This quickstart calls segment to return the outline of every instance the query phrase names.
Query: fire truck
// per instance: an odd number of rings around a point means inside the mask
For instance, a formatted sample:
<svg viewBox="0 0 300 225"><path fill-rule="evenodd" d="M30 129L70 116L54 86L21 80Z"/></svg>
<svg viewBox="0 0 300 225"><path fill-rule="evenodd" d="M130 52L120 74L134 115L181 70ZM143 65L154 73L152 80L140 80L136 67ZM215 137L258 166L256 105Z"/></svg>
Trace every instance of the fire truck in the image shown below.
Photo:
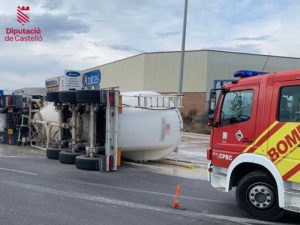
<svg viewBox="0 0 300 225"><path fill-rule="evenodd" d="M219 190L227 192L235 188L236 193L236 199L239 206L251 218L273 221L279 219L286 210L300 213L300 70L269 73L242 70L235 73L234 77L239 78L226 84L220 89L212 89L210 93L208 125L212 127L210 145L207 151L207 157L210 161L208 172L210 184Z"/></svg>

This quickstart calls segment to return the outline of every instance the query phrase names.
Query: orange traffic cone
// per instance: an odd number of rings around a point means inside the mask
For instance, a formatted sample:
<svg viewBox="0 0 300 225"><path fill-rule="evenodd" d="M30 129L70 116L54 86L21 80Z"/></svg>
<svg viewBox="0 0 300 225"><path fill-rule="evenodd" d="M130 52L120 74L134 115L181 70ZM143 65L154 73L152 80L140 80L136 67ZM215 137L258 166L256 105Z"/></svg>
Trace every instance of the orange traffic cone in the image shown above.
<svg viewBox="0 0 300 225"><path fill-rule="evenodd" d="M173 199L172 208L177 209L180 207L180 201L176 198Z"/></svg>
<svg viewBox="0 0 300 225"><path fill-rule="evenodd" d="M179 183L176 187L176 190L175 195L178 196L180 195L181 191L180 185Z"/></svg>
<svg viewBox="0 0 300 225"><path fill-rule="evenodd" d="M180 207L180 203L179 198L180 193L181 193L180 185L179 183L176 187L176 190L175 195L173 199L172 206L172 208L176 209Z"/></svg>

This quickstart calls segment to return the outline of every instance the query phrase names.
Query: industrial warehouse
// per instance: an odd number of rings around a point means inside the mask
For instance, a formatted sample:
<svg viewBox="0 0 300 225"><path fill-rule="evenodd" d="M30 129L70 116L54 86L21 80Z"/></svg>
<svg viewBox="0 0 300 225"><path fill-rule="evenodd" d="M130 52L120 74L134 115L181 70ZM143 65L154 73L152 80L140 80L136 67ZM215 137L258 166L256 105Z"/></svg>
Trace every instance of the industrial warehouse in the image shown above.
<svg viewBox="0 0 300 225"><path fill-rule="evenodd" d="M183 105L182 112L184 116L193 110L196 110L198 115L202 115L206 113L207 109L207 103L210 89L216 87L220 87L227 82L234 79L233 75L236 71L243 70L249 70L274 72L295 69L300 67L300 58L266 55L232 52L212 50L194 50L185 52L185 58L183 88ZM83 70L83 73L97 69L101 70L101 88L115 87L119 87L121 91L153 91L165 94L169 94L176 93L178 89L178 80L179 72L180 52L176 51L172 52L162 52L144 53L127 58ZM63 78L61 77L47 79L46 84L48 91L58 90L63 87Z"/></svg>

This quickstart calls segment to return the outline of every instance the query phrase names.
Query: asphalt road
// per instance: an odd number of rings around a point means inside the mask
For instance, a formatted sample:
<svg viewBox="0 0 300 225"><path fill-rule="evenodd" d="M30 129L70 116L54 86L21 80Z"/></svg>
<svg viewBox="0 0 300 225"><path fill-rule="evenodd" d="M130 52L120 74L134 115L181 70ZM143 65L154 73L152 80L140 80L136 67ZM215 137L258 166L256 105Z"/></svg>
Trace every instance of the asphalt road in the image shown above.
<svg viewBox="0 0 300 225"><path fill-rule="evenodd" d="M67 224L78 225L100 224L124 225L183 224L274 224L249 219L245 217L235 203L234 193L223 193L213 189L208 182L202 179L189 179L181 177L156 173L147 167L127 165L120 168L118 172L94 172L77 170L74 165L64 165L55 160L47 160L42 153L28 153L14 149L1 145L0 150L0 225L44 225ZM181 209L171 209L171 205L177 184L181 184L181 193L180 197ZM280 223L289 223L300 221L300 217L289 213Z"/></svg>

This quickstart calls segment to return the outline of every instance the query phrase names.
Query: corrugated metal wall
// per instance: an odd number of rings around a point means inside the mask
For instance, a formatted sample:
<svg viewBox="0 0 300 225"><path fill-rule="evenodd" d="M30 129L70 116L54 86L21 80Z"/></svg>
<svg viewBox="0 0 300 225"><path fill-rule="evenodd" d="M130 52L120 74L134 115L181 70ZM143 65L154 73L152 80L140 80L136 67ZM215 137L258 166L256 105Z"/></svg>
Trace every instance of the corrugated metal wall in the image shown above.
<svg viewBox="0 0 300 225"><path fill-rule="evenodd" d="M213 85L213 81L221 79L233 79L233 72L240 70L253 70L262 71L263 68L268 56L261 55L247 54L226 52L216 51L207 51L207 63L207 84L206 82L207 92ZM271 72L287 70L300 68L300 58L276 57L271 56L267 63L264 71Z"/></svg>
<svg viewBox="0 0 300 225"><path fill-rule="evenodd" d="M82 71L85 72L90 71L96 69L100 69L101 73L101 88L115 87L119 86L121 91L137 91L144 90L144 76L145 54L135 56L122 60L100 66Z"/></svg>
<svg viewBox="0 0 300 225"><path fill-rule="evenodd" d="M101 88L119 86L121 91L131 91L148 90L160 92L178 92L178 81L180 62L180 52L159 52L157 53L148 53L142 54L100 66L95 68L100 68L102 75ZM185 63L183 87L183 92L208 92L213 86L214 80L229 80L233 79L233 73L238 70L248 69L261 71L268 56L208 50L200 50L198 51L187 51L185 57ZM276 57L271 56L266 66L265 71L279 71L297 68L300 68L300 58Z"/></svg>
<svg viewBox="0 0 300 225"><path fill-rule="evenodd" d="M166 53L151 53L145 54L145 70L144 89L149 90L161 92L178 92L178 84L180 64L180 52L168 52ZM201 51L189 51L191 52L186 52L185 57L184 79L183 82L183 92L202 92L206 90L206 86L207 52Z"/></svg>

